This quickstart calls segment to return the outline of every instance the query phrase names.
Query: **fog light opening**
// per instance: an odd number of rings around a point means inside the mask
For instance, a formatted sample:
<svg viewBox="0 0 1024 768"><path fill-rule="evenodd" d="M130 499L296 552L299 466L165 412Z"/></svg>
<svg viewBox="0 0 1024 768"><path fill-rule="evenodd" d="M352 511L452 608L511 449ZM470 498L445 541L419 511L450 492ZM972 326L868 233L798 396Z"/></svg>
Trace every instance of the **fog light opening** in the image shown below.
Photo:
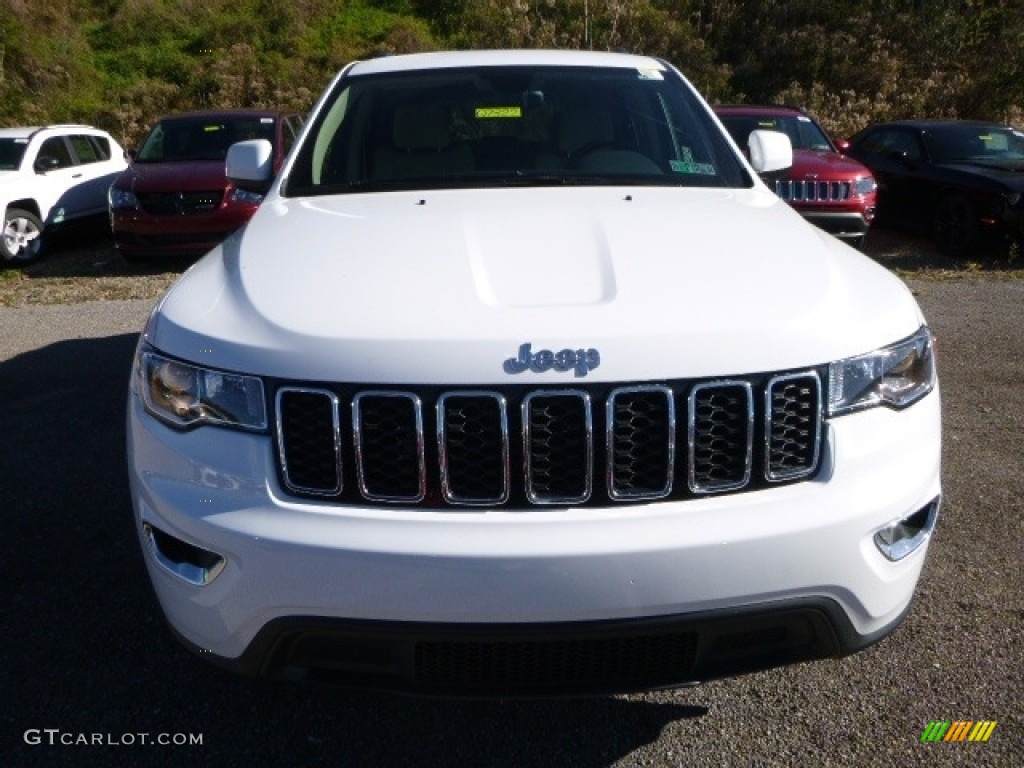
<svg viewBox="0 0 1024 768"><path fill-rule="evenodd" d="M940 498L936 498L926 506L904 519L894 522L877 532L874 537L874 543L885 557L891 561L898 561L905 558L921 546L928 538L934 529L940 505Z"/></svg>
<svg viewBox="0 0 1024 768"><path fill-rule="evenodd" d="M217 578L224 568L225 564L224 558L217 554L190 544L166 533L148 523L143 523L143 531L149 550L159 565L181 579L196 586L205 586Z"/></svg>

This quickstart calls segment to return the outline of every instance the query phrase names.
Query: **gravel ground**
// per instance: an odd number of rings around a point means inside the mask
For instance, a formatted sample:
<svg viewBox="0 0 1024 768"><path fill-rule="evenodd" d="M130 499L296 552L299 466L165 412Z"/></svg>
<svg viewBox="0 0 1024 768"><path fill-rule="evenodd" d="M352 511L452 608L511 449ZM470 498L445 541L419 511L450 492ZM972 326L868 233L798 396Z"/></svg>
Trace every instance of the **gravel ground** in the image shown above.
<svg viewBox="0 0 1024 768"><path fill-rule="evenodd" d="M1024 430L1024 280L1014 265L946 264L918 241L873 232L868 252L907 278L938 336L944 405L945 504L912 612L897 633L857 656L769 671L677 691L585 700L448 702L259 683L223 675L182 650L167 631L145 575L132 524L123 459L124 385L137 333L155 299L184 265L159 265L140 274L122 264L104 240L70 244L24 274L0 276L0 491L5 548L0 570L5 589L0 667L0 765L155 765L510 766L1019 766L1024 765L1024 578L1021 567ZM998 720L989 743L920 743L920 735L930 720ZM142 745L140 733L199 735L201 745L167 747ZM38 728L43 744L25 744L28 730ZM43 729L59 729L53 747ZM107 745L80 743L98 734ZM61 747L62 736L80 742Z"/></svg>

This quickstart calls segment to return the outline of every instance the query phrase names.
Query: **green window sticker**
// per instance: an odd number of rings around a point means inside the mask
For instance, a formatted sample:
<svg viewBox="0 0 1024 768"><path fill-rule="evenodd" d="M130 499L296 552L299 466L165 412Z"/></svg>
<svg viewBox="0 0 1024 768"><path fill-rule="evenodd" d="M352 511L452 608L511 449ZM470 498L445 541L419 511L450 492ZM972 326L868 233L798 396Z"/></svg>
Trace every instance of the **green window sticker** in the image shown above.
<svg viewBox="0 0 1024 768"><path fill-rule="evenodd" d="M681 147L682 159L676 160L670 160L670 167L674 172L695 175L707 175L712 176L717 175L715 168L712 164L706 163L698 163L694 161L691 150L686 147Z"/></svg>

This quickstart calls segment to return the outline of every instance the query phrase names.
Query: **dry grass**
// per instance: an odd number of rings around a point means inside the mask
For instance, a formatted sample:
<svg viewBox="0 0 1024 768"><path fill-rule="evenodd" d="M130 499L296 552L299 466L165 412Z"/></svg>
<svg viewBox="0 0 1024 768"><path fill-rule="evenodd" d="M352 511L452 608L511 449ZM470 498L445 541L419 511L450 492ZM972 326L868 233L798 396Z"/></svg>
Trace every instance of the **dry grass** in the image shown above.
<svg viewBox="0 0 1024 768"><path fill-rule="evenodd" d="M10 268L0 270L0 306L20 306L36 304L68 304L101 300L136 299L157 299L192 261L156 261L144 264L128 264L114 249L108 232L101 227L90 228L64 234L55 242L48 246L48 250L38 262L22 269Z"/></svg>

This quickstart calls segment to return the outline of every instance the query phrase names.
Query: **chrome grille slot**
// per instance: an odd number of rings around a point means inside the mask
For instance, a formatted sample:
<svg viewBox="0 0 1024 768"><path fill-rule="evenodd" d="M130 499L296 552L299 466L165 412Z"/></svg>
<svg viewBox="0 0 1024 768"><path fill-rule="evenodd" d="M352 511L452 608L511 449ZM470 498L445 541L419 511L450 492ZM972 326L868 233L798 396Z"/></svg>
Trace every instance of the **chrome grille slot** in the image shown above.
<svg viewBox="0 0 1024 768"><path fill-rule="evenodd" d="M329 391L298 388L283 388L277 392L277 433L282 472L285 484L292 491L326 495L338 494L342 488L338 397Z"/></svg>
<svg viewBox="0 0 1024 768"><path fill-rule="evenodd" d="M812 372L773 377L767 385L765 395L766 407L765 444L766 448L765 465L765 476L772 481L792 479L808 475L816 468L820 447L821 421L819 417L821 406L820 384L817 375Z"/></svg>
<svg viewBox="0 0 1024 768"><path fill-rule="evenodd" d="M689 411L688 434L689 456L688 472L690 489L698 493L732 490L740 488L749 483L751 472L754 415L751 385L744 381L721 381L695 385L689 397Z"/></svg>
<svg viewBox="0 0 1024 768"><path fill-rule="evenodd" d="M488 392L443 393L438 401L438 440L442 487L445 499L450 502L473 505L500 504L508 501L510 488L508 418L506 401L500 394Z"/></svg>
<svg viewBox="0 0 1024 768"><path fill-rule="evenodd" d="M357 394L353 400L353 429L358 479L361 492L365 498L378 501L413 502L423 500L425 493L425 464L422 407L420 399L413 393L368 391Z"/></svg>
<svg viewBox="0 0 1024 768"><path fill-rule="evenodd" d="M606 407L608 471L607 483L609 496L614 499L652 499L663 498L671 493L674 473L675 421L674 399L671 389L661 386L618 388L609 395Z"/></svg>
<svg viewBox="0 0 1024 768"><path fill-rule="evenodd" d="M625 504L761 489L810 477L819 469L823 438L822 370L759 374L731 379L612 385L596 383L569 388L510 385L483 390L425 386L404 390L344 385L277 383L275 424L281 485L285 493L346 504L387 503L435 508L480 506L527 507L534 505Z"/></svg>
<svg viewBox="0 0 1024 768"><path fill-rule="evenodd" d="M589 394L576 390L532 392L525 397L522 405L526 447L526 496L535 504L577 503L587 501L592 490L593 429Z"/></svg>

